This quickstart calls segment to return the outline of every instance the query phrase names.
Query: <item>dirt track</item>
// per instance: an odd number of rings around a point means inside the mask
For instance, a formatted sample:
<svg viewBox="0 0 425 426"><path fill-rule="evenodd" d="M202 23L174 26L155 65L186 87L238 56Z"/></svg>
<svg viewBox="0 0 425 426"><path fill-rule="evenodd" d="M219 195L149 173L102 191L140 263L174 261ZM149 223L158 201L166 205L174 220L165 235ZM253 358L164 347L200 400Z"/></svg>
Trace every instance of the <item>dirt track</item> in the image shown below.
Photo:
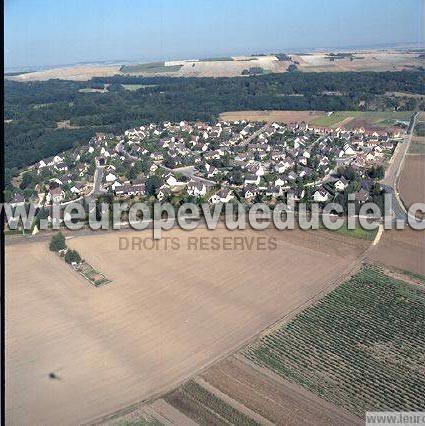
<svg viewBox="0 0 425 426"><path fill-rule="evenodd" d="M7 424L77 424L105 415L170 389L241 346L256 334L315 295L337 277L365 248L365 242L353 243L349 240L328 237L328 233L295 231L287 232L266 231L258 234L253 231L243 231L243 237L272 236L277 238L277 250L191 251L186 250L187 237L235 237L236 233L223 230L212 232L202 230L187 232L174 230L166 236L179 238L181 250L118 250L118 239L124 233L114 233L76 238L69 241L92 265L114 281L109 285L96 289L79 277L60 259L48 251L46 243L13 245L6 248L6 287L7 325L6 334ZM59 380L48 379L49 372L57 373ZM129 236L141 236L141 233L129 232Z"/></svg>

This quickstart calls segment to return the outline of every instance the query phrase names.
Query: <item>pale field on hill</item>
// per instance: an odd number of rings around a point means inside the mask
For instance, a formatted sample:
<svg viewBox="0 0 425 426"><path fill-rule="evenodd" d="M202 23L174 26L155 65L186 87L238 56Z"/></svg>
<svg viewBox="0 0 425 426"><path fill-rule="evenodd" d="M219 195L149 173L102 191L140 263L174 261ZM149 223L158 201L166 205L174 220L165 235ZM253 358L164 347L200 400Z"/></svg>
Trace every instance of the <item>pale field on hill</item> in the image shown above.
<svg viewBox="0 0 425 426"><path fill-rule="evenodd" d="M388 50L389 51L380 51L352 52L354 58L360 58L351 60L349 58L339 59L332 61L326 56L328 52L318 52L308 55L291 55L292 59L299 62L298 68L304 72L325 72L332 71L336 72L351 71L400 71L414 67L418 67L422 65L422 60L417 57L418 53L407 53Z"/></svg>
<svg viewBox="0 0 425 426"><path fill-rule="evenodd" d="M260 67L266 72L281 73L285 72L291 63L290 61L279 61L274 55L267 55L269 56L251 57L238 57L231 61L172 61L166 62L166 65L183 65L181 69L173 74L175 77L219 77L223 76L230 77L234 77L241 76L242 71L254 67Z"/></svg>
<svg viewBox="0 0 425 426"><path fill-rule="evenodd" d="M46 241L6 246L6 380L6 416L8 424L79 424L124 408L130 405L170 390L245 344L258 333L328 289L342 273L351 268L368 244L364 241L352 240L323 231L229 231L222 229L211 231L201 229L189 232L174 229L163 236L176 238L181 246L180 250L165 249L164 239L157 250L119 250L119 237L151 237L150 233L124 231L76 237L68 240L68 245L79 251L83 258L113 281L104 287L95 288L79 276L57 256L48 250ZM200 242L199 237L235 238L275 237L276 250L188 250L188 237ZM59 380L48 379L49 372L57 373Z"/></svg>
<svg viewBox="0 0 425 426"><path fill-rule="evenodd" d="M354 52L354 57L363 59L339 59L332 61L326 56L328 52L314 52L307 55L292 54L288 53L293 61L298 62L297 66L300 72L315 72L372 71L396 71L416 69L423 65L422 60L417 58L418 54L388 50L379 50L375 51ZM235 56L232 61L215 60L173 60L165 62L166 66L183 65L178 71L167 71L162 69L154 72L135 72L128 75L142 75L153 76L158 75L180 77L229 77L240 76L243 70L252 67L261 67L266 72L280 73L287 72L288 66L295 62L287 61L280 61L273 55L265 55L263 56ZM116 74L123 75L129 74L120 72L120 65L78 65L69 67L63 67L13 76L7 76L7 78L18 81L29 81L46 80L54 78L70 80L87 80L95 76L112 76Z"/></svg>
<svg viewBox="0 0 425 426"><path fill-rule="evenodd" d="M81 66L61 67L42 71L32 72L14 76L7 76L7 79L23 82L30 81L43 81L52 79L83 81L91 79L93 77L103 77L112 76L119 73L120 65L114 65L110 66L102 65L85 65Z"/></svg>

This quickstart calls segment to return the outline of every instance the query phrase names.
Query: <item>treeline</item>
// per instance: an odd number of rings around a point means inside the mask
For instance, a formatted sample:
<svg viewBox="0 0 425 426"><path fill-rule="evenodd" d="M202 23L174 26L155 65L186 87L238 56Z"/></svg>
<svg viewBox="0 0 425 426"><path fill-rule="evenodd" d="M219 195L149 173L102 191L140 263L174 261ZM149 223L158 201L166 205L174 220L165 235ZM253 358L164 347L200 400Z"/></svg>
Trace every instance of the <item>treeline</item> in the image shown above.
<svg viewBox="0 0 425 426"><path fill-rule="evenodd" d="M14 174L17 168L30 165L41 159L72 147L76 144L85 143L97 131L102 131L118 133L128 128L152 122L190 120L214 121L219 113L228 110L270 109L285 110L357 110L361 101L365 102L365 108L376 108L376 99L387 91L401 91L411 93L423 93L423 75L419 72L367 72L363 73L299 73L271 74L241 78L184 78L162 77L98 77L86 82L54 80L23 83L5 80L4 120L13 120L5 124L5 165ZM107 93L83 93L78 90L85 88L102 88L105 83L110 85ZM74 128L57 129L55 123L68 119ZM144 84L143 88L133 91L125 90L122 84Z"/></svg>

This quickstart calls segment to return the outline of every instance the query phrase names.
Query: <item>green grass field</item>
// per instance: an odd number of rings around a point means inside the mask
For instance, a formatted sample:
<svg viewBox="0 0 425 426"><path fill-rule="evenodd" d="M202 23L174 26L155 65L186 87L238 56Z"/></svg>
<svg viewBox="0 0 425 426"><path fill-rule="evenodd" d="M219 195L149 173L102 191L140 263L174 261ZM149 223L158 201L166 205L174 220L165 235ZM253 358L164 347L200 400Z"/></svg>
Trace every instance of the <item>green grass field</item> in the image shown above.
<svg viewBox="0 0 425 426"><path fill-rule="evenodd" d="M219 57L215 58L208 58L198 60L201 62L208 62L225 61L233 61L233 58L231 57Z"/></svg>
<svg viewBox="0 0 425 426"><path fill-rule="evenodd" d="M357 238L373 241L377 233L377 229L373 230L367 230L363 228L357 224L355 229L348 229L348 225L347 225L346 221L339 229L335 230L330 230L326 229L322 223L321 228L326 230L330 232L334 232L348 237Z"/></svg>
<svg viewBox="0 0 425 426"><path fill-rule="evenodd" d="M345 119L349 117L356 117L362 114L362 112L360 111L338 111L329 116L326 114L314 120L313 120L311 124L314 125L326 127L331 127Z"/></svg>
<svg viewBox="0 0 425 426"><path fill-rule="evenodd" d="M267 335L244 351L245 356L259 365L265 367L313 392L319 396L362 417L366 411L425 411L425 345L425 288L411 285L388 277L374 267L364 267L361 271L326 296L315 305L305 310L293 320Z"/></svg>
<svg viewBox="0 0 425 426"><path fill-rule="evenodd" d="M181 69L182 65L165 66L165 62L151 62L153 63L148 63L133 65L125 65L120 68L120 71L124 73L134 74L141 73L148 73L171 72L175 72Z"/></svg>
<svg viewBox="0 0 425 426"><path fill-rule="evenodd" d="M406 111L398 111L394 112L390 111L376 112L366 111L368 112L358 111L338 111L329 116L326 114L312 121L312 125L327 127L337 127L337 124L350 117L353 119L343 124L347 128L359 126L363 126L380 127L384 128L393 126L398 120L409 121L412 112Z"/></svg>

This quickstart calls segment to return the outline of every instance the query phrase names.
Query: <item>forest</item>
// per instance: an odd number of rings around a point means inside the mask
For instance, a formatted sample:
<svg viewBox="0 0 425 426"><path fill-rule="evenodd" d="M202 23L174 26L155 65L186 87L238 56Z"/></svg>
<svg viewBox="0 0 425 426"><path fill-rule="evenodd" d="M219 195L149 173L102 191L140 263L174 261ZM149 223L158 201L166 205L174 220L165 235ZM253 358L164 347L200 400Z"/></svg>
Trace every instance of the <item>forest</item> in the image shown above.
<svg viewBox="0 0 425 426"><path fill-rule="evenodd" d="M22 83L5 79L5 95L4 115L5 121L5 165L7 174L15 175L18 169L32 164L41 159L81 144L85 144L95 132L105 131L117 133L129 128L152 122L189 120L201 120L209 122L216 120L220 112L232 110L322 110L326 111L349 110L383 110L398 107L386 101L385 92L400 92L423 95L424 88L423 73L414 71L397 72L290 73L228 78L125 77L121 76L93 78L89 81L72 81L54 80ZM128 90L122 85L141 85L137 90ZM87 92L87 89L102 89L108 87L104 92ZM406 104L397 108L413 109L414 105ZM66 126L57 124L66 121Z"/></svg>

